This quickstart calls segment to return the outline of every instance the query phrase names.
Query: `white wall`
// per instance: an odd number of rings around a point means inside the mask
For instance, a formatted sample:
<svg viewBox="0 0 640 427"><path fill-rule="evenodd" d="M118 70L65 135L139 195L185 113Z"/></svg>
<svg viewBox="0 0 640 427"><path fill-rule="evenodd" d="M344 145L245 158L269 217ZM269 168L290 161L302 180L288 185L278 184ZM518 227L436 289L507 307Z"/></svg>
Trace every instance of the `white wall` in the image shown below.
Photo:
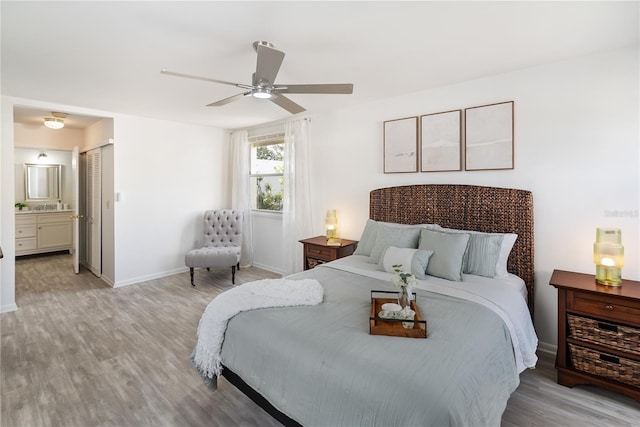
<svg viewBox="0 0 640 427"><path fill-rule="evenodd" d="M101 146L109 143L109 140L113 138L113 118L104 118L85 128L84 133L83 144L78 147L86 149L93 147Z"/></svg>
<svg viewBox="0 0 640 427"><path fill-rule="evenodd" d="M313 213L317 211L314 234L322 234L322 213L329 208L337 208L342 237L358 240L368 216L369 191L375 188L416 183L461 183L526 189L533 192L535 217L536 327L543 348L554 351L557 340L557 291L547 283L554 268L593 273L592 250L596 226L621 227L626 255L625 278L640 280L639 219L638 215L640 186L638 46L628 48L523 70L313 116L311 127L311 188ZM383 121L480 105L515 100L515 170L492 171L383 174L382 142Z"/></svg>
<svg viewBox="0 0 640 427"><path fill-rule="evenodd" d="M225 206L228 202L228 145L225 141L223 129L121 115L114 117L115 192L120 195L120 201L115 203L115 287L151 279L185 270L184 254L201 240L203 215L204 210Z"/></svg>
<svg viewBox="0 0 640 427"><path fill-rule="evenodd" d="M82 146L84 141L84 133L82 129L78 129L66 127L56 130L49 129L42 125L33 125L18 123L14 123L14 146L20 148L48 149L71 151L74 146Z"/></svg>
<svg viewBox="0 0 640 427"><path fill-rule="evenodd" d="M253 265L257 267L284 274L282 214L278 213L270 213L266 212L252 211L252 223L254 246L253 244L254 254ZM302 260L302 244L300 244L300 256Z"/></svg>

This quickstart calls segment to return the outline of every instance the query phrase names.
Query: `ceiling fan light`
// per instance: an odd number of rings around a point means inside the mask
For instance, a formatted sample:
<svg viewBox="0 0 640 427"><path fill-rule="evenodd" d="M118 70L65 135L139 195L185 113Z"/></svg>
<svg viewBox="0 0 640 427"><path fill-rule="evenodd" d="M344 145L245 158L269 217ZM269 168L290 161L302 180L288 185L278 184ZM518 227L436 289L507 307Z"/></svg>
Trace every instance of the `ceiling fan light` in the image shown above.
<svg viewBox="0 0 640 427"><path fill-rule="evenodd" d="M251 93L253 97L261 99L268 99L272 97L271 90L270 90L266 88L261 88L259 87L254 89Z"/></svg>
<svg viewBox="0 0 640 427"><path fill-rule="evenodd" d="M44 121L44 125L49 128L52 129L60 129L64 127L64 120L60 118L57 118L51 117L49 118L45 118Z"/></svg>

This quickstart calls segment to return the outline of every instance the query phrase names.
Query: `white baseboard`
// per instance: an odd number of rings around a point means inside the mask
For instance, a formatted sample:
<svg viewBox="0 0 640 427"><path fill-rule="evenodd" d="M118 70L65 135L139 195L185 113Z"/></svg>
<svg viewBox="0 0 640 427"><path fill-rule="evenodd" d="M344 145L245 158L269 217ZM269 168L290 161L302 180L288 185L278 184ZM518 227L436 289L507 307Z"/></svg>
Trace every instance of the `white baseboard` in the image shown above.
<svg viewBox="0 0 640 427"><path fill-rule="evenodd" d="M285 275L285 272L277 269L271 266L265 265L258 263L253 263L253 265L252 266L260 269L279 274L284 275Z"/></svg>
<svg viewBox="0 0 640 427"><path fill-rule="evenodd" d="M18 309L17 305L14 303L10 304L0 306L0 313L5 313L15 311Z"/></svg>
<svg viewBox="0 0 640 427"><path fill-rule="evenodd" d="M117 281L111 285L115 288L126 286L143 282L157 279L182 273L189 270L185 266L180 268L174 269L145 276L141 276L134 278L121 281Z"/></svg>

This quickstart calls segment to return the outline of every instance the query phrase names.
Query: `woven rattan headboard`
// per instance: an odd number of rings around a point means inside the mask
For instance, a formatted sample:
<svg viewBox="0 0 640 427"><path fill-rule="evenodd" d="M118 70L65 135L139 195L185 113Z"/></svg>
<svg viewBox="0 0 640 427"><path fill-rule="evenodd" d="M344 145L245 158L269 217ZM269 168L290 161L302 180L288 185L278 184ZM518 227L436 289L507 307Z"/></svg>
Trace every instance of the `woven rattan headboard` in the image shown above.
<svg viewBox="0 0 640 427"><path fill-rule="evenodd" d="M524 190L466 185L457 185L427 184L383 188L370 191L370 218L377 221L393 222L408 224L434 223L449 228L472 230L485 232L516 233L518 236L508 260L508 271L518 276L524 280L528 290L528 306L533 318L534 306L534 255L533 200L532 193Z"/></svg>

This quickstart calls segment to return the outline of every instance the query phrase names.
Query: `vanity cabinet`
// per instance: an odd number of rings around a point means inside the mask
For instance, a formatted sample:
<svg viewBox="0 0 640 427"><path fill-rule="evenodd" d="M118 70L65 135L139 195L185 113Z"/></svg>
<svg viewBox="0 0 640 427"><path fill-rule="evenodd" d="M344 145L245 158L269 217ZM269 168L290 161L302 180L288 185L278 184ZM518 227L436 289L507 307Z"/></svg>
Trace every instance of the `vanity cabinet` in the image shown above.
<svg viewBox="0 0 640 427"><path fill-rule="evenodd" d="M73 235L72 228L71 211L63 212L31 213L16 214L16 256L66 250L72 251L72 240Z"/></svg>
<svg viewBox="0 0 640 427"><path fill-rule="evenodd" d="M22 255L30 253L35 253L33 252L37 247L37 233L36 216L33 214L21 214L16 215L15 246L16 255Z"/></svg>

